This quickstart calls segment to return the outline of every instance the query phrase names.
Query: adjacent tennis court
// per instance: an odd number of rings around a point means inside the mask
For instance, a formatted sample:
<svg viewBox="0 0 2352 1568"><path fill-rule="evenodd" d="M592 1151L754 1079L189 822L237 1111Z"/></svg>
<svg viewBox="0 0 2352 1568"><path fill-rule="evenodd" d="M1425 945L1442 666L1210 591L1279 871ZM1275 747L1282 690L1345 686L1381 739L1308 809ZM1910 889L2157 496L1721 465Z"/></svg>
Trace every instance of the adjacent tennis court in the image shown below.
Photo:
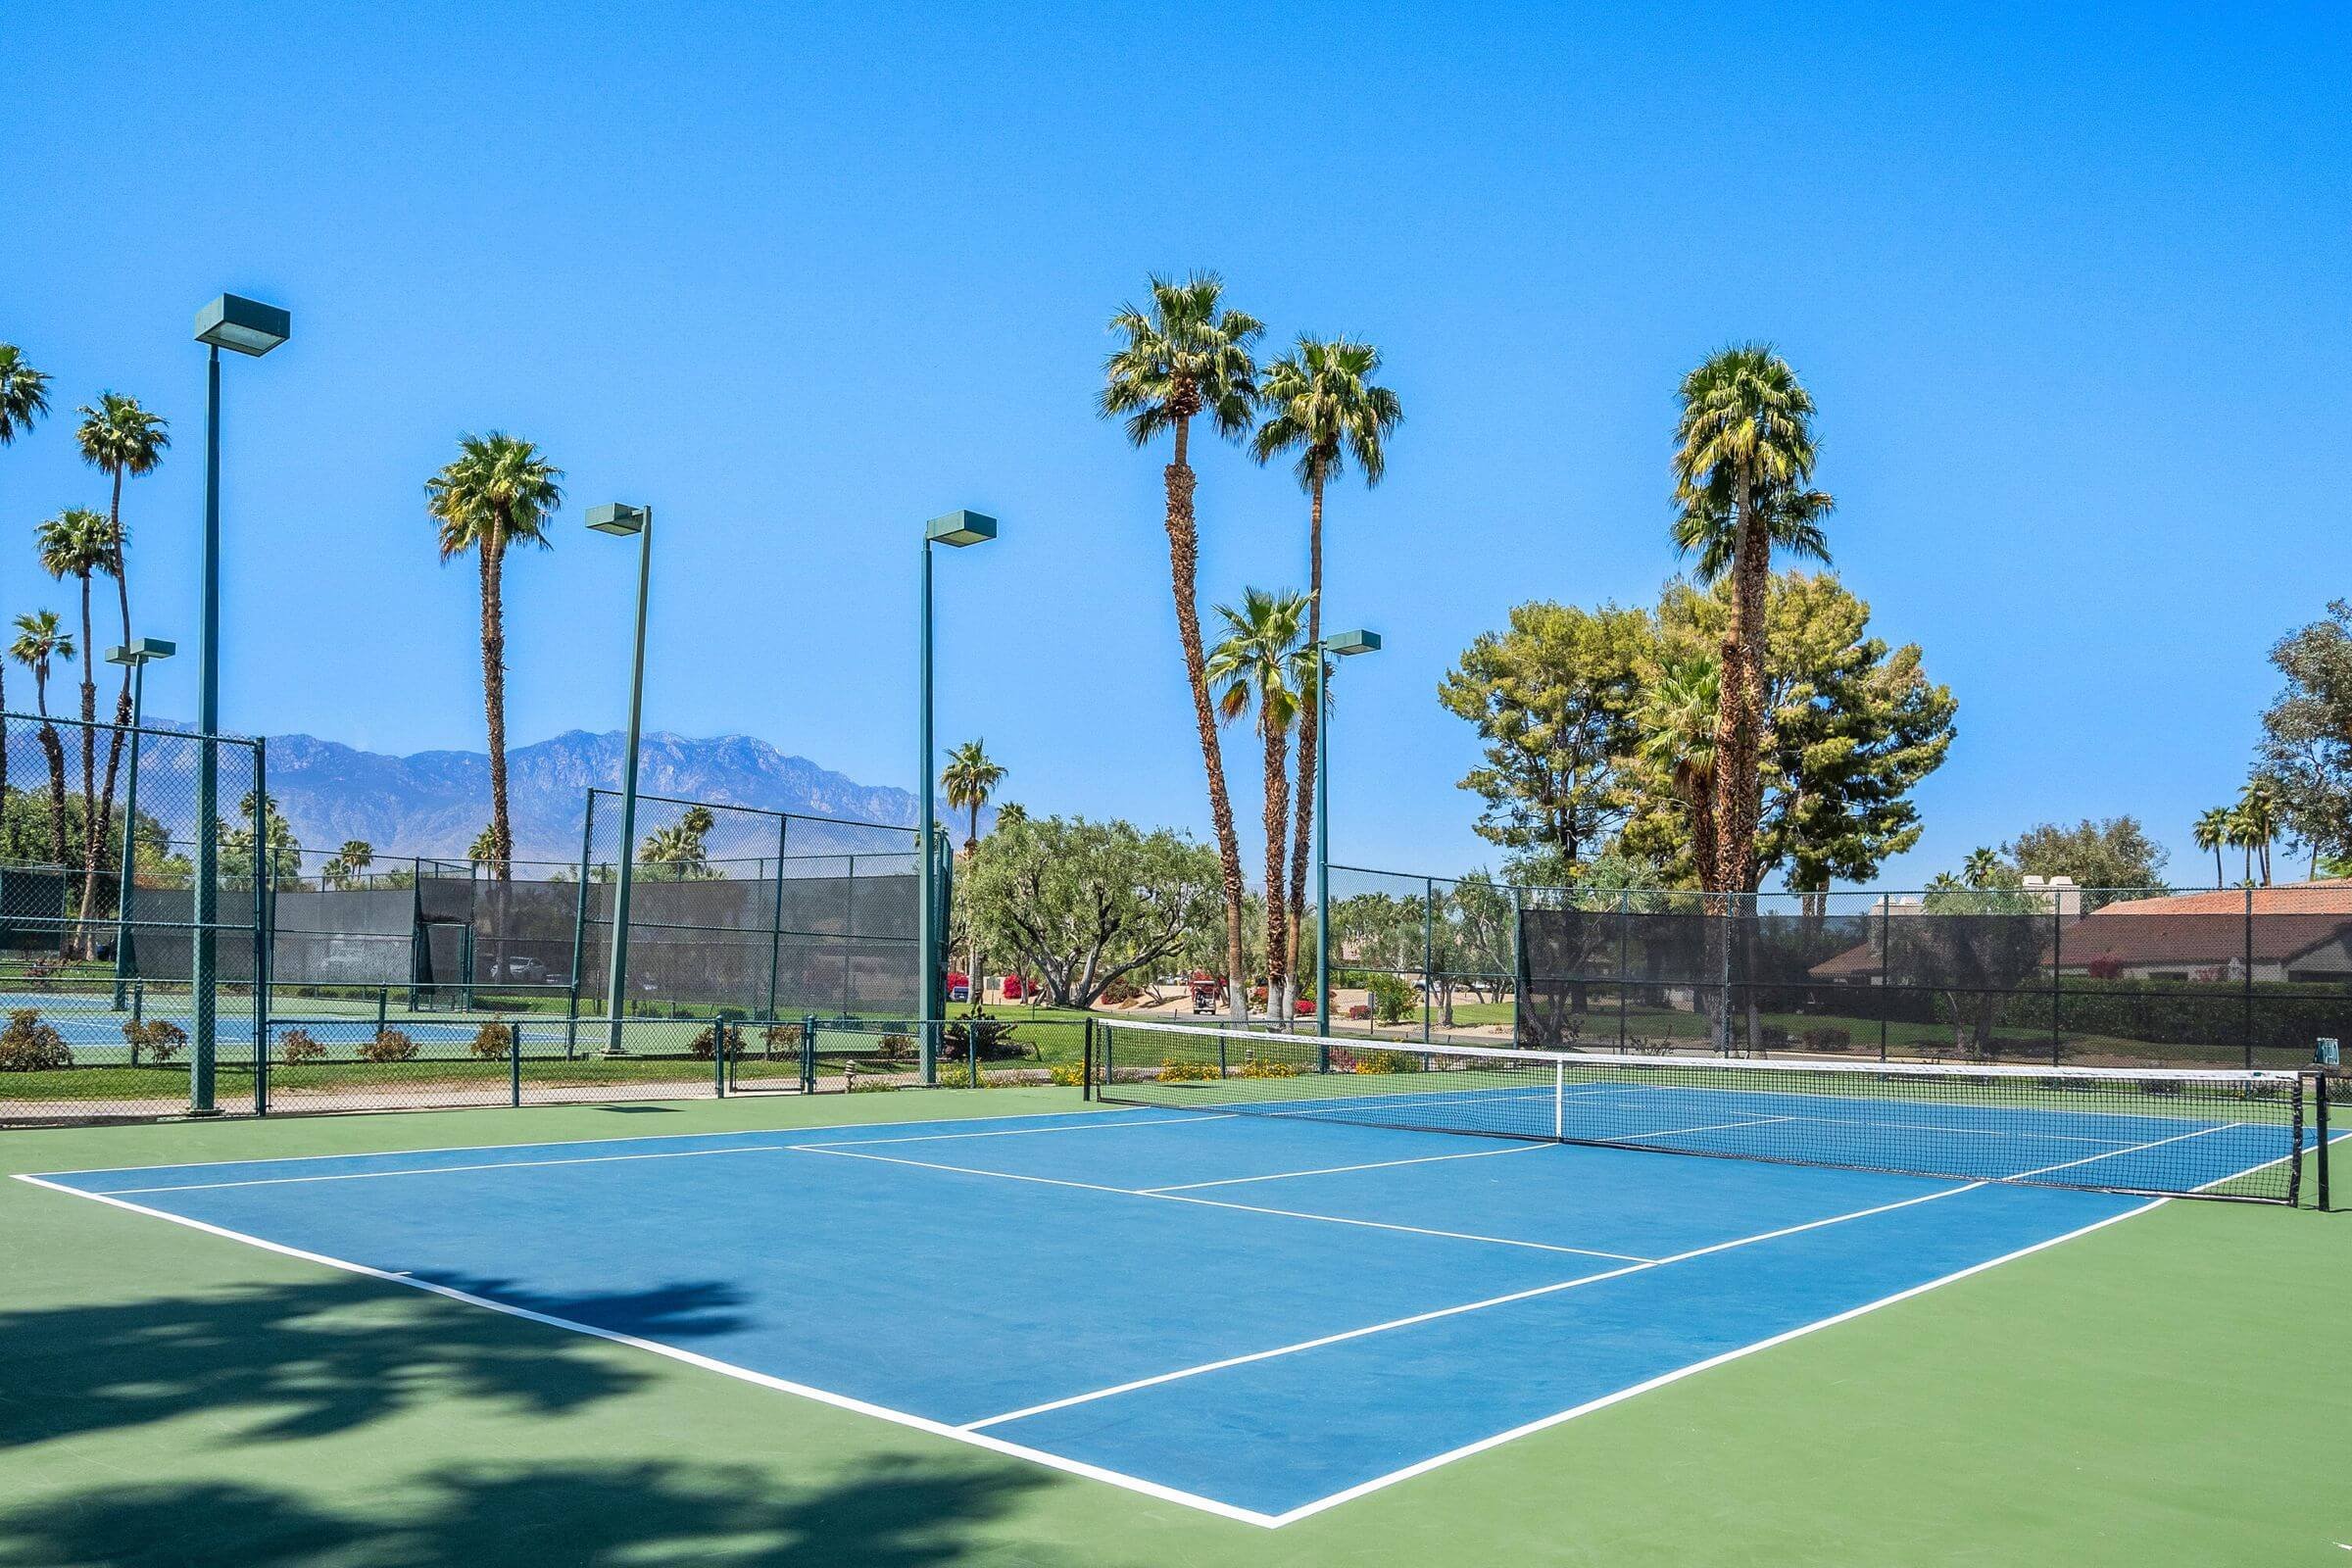
<svg viewBox="0 0 2352 1568"><path fill-rule="evenodd" d="M2194 1092L2136 1090L2129 1116L2093 1091L1944 1076L1933 1098L1900 1074L1890 1091L1841 1079L1833 1093L1669 1085L1637 1062L1604 1079L1589 1058L1510 1063L1529 1082L1492 1083L1431 1052L1415 1073L1278 1074L1261 1054L1212 1080L1151 1077L1102 1091L1172 1102L1069 1113L65 1172L24 1180L526 1318L641 1347L708 1369L1257 1525L1281 1526L1501 1444L2123 1219L2163 1200L2096 1184L2251 1189L2322 1136L2257 1074L2180 1078ZM1567 1121L1570 1104L1606 1122L1591 1143L1488 1138L1378 1123L1369 1105L1431 1123L1443 1095L1449 1117L1467 1102ZM1970 1176L1861 1168L1930 1145L1969 1149ZM1647 1144L1767 1130L1773 1147L1690 1149L1762 1158L1663 1157ZM1200 1052L1271 1049L1207 1031L1174 1031ZM1709 1119L1688 1114L1692 1096L1762 1095ZM1799 1164L1802 1134L1829 1162Z"/></svg>

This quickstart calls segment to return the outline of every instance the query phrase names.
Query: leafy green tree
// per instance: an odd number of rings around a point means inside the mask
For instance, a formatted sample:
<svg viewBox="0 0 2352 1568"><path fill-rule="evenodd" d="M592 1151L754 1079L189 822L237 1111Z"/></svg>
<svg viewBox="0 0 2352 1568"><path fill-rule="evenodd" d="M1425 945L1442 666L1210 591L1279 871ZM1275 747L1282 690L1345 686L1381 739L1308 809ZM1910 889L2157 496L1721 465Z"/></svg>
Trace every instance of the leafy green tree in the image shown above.
<svg viewBox="0 0 2352 1568"><path fill-rule="evenodd" d="M41 719L39 738L48 765L50 784L51 859L60 869L68 865L66 767L63 745L46 708L46 687L54 662L72 662L77 653L70 633L66 632L55 612L43 610L15 617L16 634L7 654L32 673L36 688L36 710Z"/></svg>
<svg viewBox="0 0 2352 1568"><path fill-rule="evenodd" d="M2217 890L2224 886L2226 875L2222 858L2222 850L2233 843L2234 826L2232 809L2228 807L2214 807L2200 813L2192 827L2192 839L2198 850L2212 853L2215 858Z"/></svg>
<svg viewBox="0 0 2352 1568"><path fill-rule="evenodd" d="M1311 675L1313 653L1302 646L1303 621L1309 607L1303 595L1250 588L1241 607L1215 606L1226 632L1208 654L1207 668L1221 719L1229 722L1255 708L1263 753L1263 826L1266 846L1264 908L1268 997L1277 1016L1288 1017L1289 955L1295 951L1289 940L1283 867L1289 809L1288 740L1300 709L1299 685Z"/></svg>
<svg viewBox="0 0 2352 1568"><path fill-rule="evenodd" d="M1313 650L1322 640L1323 534L1326 491L1330 480L1342 476L1350 455L1369 489L1384 477L1387 439L1402 421L1401 404L1395 391L1371 382L1382 364L1378 348L1343 337L1324 340L1301 334L1292 353L1266 365L1260 391L1269 414L1252 438L1251 453L1261 465L1279 456L1296 453L1295 472L1309 498L1309 573L1305 642ZM1302 690L1297 812L1288 886L1289 971L1295 974L1313 828L1307 806L1314 796L1318 714L1309 690Z"/></svg>
<svg viewBox="0 0 2352 1568"><path fill-rule="evenodd" d="M1225 960L1233 1018L1245 1022L1247 1005L1243 907L1246 892L1197 607L1199 537L1195 500L1196 476L1188 461L1191 420L1205 414L1216 433L1237 441L1249 435L1259 392L1251 346L1264 329L1258 319L1222 306L1223 281L1213 272L1198 272L1181 281L1152 276L1149 307L1122 306L1108 325L1125 340L1107 359L1097 409L1103 417L1123 417L1127 437L1140 449L1164 432L1172 435L1172 455L1163 471L1172 589L1180 646L1193 700L1222 877L1227 932Z"/></svg>
<svg viewBox="0 0 2352 1568"><path fill-rule="evenodd" d="M956 746L941 775L941 782L950 808L967 809L967 839L964 848L968 856L978 844L977 817L1005 776L1007 770L987 756L983 740L977 739Z"/></svg>
<svg viewBox="0 0 2352 1568"><path fill-rule="evenodd" d="M2274 645L2269 660L2284 679L2284 687L2262 715L2263 736L2257 751L2257 770L2277 788L2280 817L2287 830L2321 856L2352 854L2352 601L2330 601L2325 618L2298 628Z"/></svg>
<svg viewBox="0 0 2352 1568"><path fill-rule="evenodd" d="M1618 768L1640 739L1633 715L1641 698L1643 664L1656 657L1656 632L1648 612L1607 605L1593 611L1540 600L1513 607L1506 630L1479 634L1440 685L1442 707L1476 727L1484 745L1482 762L1459 782L1486 803L1475 831L1509 852L1546 852L1571 868L1599 847L1625 817Z"/></svg>
<svg viewBox="0 0 2352 1568"><path fill-rule="evenodd" d="M111 482L107 534L111 543L110 560L102 569L116 581L122 646L131 642L131 621L126 564L126 535L122 519L123 479L153 472L170 444L168 421L125 395L106 391L95 405L82 405L75 439L84 461L108 475ZM131 714L131 667L125 664L122 671L100 800L103 813L111 814ZM84 645L95 649L84 624Z"/></svg>
<svg viewBox="0 0 2352 1568"><path fill-rule="evenodd" d="M2127 814L2095 822L2085 817L2070 828L2056 823L2035 824L2002 847L2002 854L2016 872L2046 877L2066 875L2083 889L2105 891L2163 890L2163 869L2170 856L2148 836L2136 819ZM2083 899L2086 911L2110 901L2093 892Z"/></svg>
<svg viewBox="0 0 2352 1568"><path fill-rule="evenodd" d="M511 878L513 851L507 776L503 574L509 547L524 542L550 548L547 522L561 504L563 474L532 442L499 432L460 438L460 456L426 482L427 511L437 524L440 554L444 562L470 551L476 556L480 581L482 661L490 777L492 853L487 858L500 882Z"/></svg>
<svg viewBox="0 0 2352 1568"><path fill-rule="evenodd" d="M1038 974L1054 1006L1091 1007L1110 985L1129 976L1146 977L1189 949L1214 953L1221 870L1216 853L1170 829L1144 831L1129 823L1051 816L1000 823L969 858L956 889L974 937L992 951L1013 954L1023 971Z"/></svg>
<svg viewBox="0 0 2352 1568"><path fill-rule="evenodd" d="M1696 572L1702 584L1729 575L1732 591L1717 657L1723 671L1716 742L1715 864L1701 867L1701 886L1711 891L1737 891L1754 887L1755 836L1761 813L1761 729L1766 717L1765 660L1767 591L1774 548L1827 561L1826 544L1818 522L1834 505L1828 496L1808 488L1817 453L1812 432L1813 401L1786 361L1765 344L1744 344L1719 351L1683 380L1673 470L1679 514L1673 534L1679 549L1697 553Z"/></svg>

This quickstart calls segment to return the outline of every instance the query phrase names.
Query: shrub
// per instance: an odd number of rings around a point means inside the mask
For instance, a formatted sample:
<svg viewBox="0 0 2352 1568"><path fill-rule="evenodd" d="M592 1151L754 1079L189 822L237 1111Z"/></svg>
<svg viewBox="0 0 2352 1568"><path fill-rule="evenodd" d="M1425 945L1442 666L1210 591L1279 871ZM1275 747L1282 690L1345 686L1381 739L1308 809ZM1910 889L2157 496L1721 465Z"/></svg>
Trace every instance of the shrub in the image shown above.
<svg viewBox="0 0 2352 1568"><path fill-rule="evenodd" d="M1423 1063L1420 1057L1407 1052L1389 1050L1367 1051L1354 1059L1353 1070L1359 1073L1376 1074L1409 1073L1421 1071Z"/></svg>
<svg viewBox="0 0 2352 1568"><path fill-rule="evenodd" d="M1158 1081L1167 1083L1216 1080L1220 1076L1218 1066L1212 1062L1184 1060L1170 1056L1164 1059L1157 1075Z"/></svg>
<svg viewBox="0 0 2352 1568"><path fill-rule="evenodd" d="M379 1031L373 1039L361 1046L357 1054L361 1060L375 1063L415 1060L419 1051L416 1043L405 1031L393 1028L386 1028Z"/></svg>
<svg viewBox="0 0 2352 1568"><path fill-rule="evenodd" d="M1784 1027L1771 1024L1761 1024L1758 1030L1758 1039L1762 1050L1768 1053L1786 1051L1791 1042L1789 1032Z"/></svg>
<svg viewBox="0 0 2352 1568"><path fill-rule="evenodd" d="M890 1033L882 1036L877 1047L879 1056L885 1061L897 1061L912 1059L918 1054L913 1036L904 1033Z"/></svg>
<svg viewBox="0 0 2352 1568"><path fill-rule="evenodd" d="M950 1064L943 1063L938 1066L936 1074L937 1085L942 1088L964 1089L975 1087L972 1071L967 1065L961 1063ZM984 1078L979 1086L986 1087Z"/></svg>
<svg viewBox="0 0 2352 1568"><path fill-rule="evenodd" d="M187 1040L185 1032L168 1019L145 1021L126 1019L122 1025L122 1033L130 1048L132 1065L140 1064L143 1055L147 1065L166 1065L185 1047Z"/></svg>
<svg viewBox="0 0 2352 1568"><path fill-rule="evenodd" d="M0 1071L36 1071L69 1068L74 1065L74 1058L57 1029L42 1021L36 1009L11 1009L7 1027L0 1031Z"/></svg>
<svg viewBox="0 0 2352 1568"><path fill-rule="evenodd" d="M1365 976L1372 1009L1381 1022L1394 1024L1404 1020L1414 1009L1417 1000L1414 987L1400 976L1385 972L1375 972Z"/></svg>
<svg viewBox="0 0 2352 1568"><path fill-rule="evenodd" d="M775 1059L785 1055L798 1056L803 1043L803 1029L800 1025L773 1024L764 1029L762 1038L766 1059Z"/></svg>
<svg viewBox="0 0 2352 1568"><path fill-rule="evenodd" d="M294 1027L281 1035L279 1043L281 1059L290 1066L325 1060L327 1050L306 1030Z"/></svg>
<svg viewBox="0 0 2352 1568"><path fill-rule="evenodd" d="M1051 1084L1061 1087L1083 1087L1085 1083L1085 1068L1082 1062L1062 1062L1053 1064L1049 1070Z"/></svg>
<svg viewBox="0 0 2352 1568"><path fill-rule="evenodd" d="M974 1054L984 1060L1007 1058L1024 1054L1023 1047L1012 1038L1016 1025L986 1017L961 1020L949 1024L943 1032L942 1054L959 1055Z"/></svg>
<svg viewBox="0 0 2352 1568"><path fill-rule="evenodd" d="M704 1028L695 1037L690 1048L690 1056L700 1060L712 1060L723 1037L725 1054L728 1059L741 1059L743 1049L740 1029L733 1025L721 1022Z"/></svg>
<svg viewBox="0 0 2352 1568"><path fill-rule="evenodd" d="M1819 1053L1843 1052L1850 1049L1851 1033L1844 1028L1832 1026L1816 1026L1803 1030L1799 1039L1806 1050Z"/></svg>
<svg viewBox="0 0 2352 1568"><path fill-rule="evenodd" d="M1101 1002L1112 1005L1121 1005L1134 1001L1143 995L1142 989L1133 980L1123 977L1107 984L1101 993Z"/></svg>
<svg viewBox="0 0 2352 1568"><path fill-rule="evenodd" d="M1244 1062L1237 1071L1237 1076L1244 1078L1286 1078L1298 1076L1298 1069L1294 1065L1284 1061L1252 1058Z"/></svg>
<svg viewBox="0 0 2352 1568"><path fill-rule="evenodd" d="M1328 1049L1326 1060L1329 1072L1353 1072L1357 1070L1357 1058L1353 1053L1345 1047L1335 1045Z"/></svg>
<svg viewBox="0 0 2352 1568"><path fill-rule="evenodd" d="M854 1076L847 1081L846 1088L848 1093L874 1093L889 1092L896 1089L897 1085L889 1079L869 1076L860 1080Z"/></svg>
<svg viewBox="0 0 2352 1568"><path fill-rule="evenodd" d="M475 1058L505 1060L515 1049L515 1032L512 1026L497 1022L490 1022L481 1026L470 1045L471 1054Z"/></svg>

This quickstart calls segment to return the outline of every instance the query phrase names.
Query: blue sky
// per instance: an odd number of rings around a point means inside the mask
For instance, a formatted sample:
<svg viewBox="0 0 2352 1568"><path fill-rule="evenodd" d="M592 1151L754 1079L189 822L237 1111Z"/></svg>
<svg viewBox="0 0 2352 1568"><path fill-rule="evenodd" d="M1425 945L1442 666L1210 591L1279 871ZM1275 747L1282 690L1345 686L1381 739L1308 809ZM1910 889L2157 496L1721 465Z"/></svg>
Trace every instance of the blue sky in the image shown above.
<svg viewBox="0 0 2352 1568"><path fill-rule="evenodd" d="M2137 813L2195 876L2187 818L2235 789L2273 679L2265 649L2352 586L2352 534L2341 524L2352 225L2352 28L2342 8L1653 8L1641 16L1537 8L466 7L14 7L0 10L0 75L14 133L0 175L0 331L55 375L57 416L0 457L0 600L68 606L28 561L34 522L104 492L70 452L71 408L105 387L135 394L174 420L174 453L127 497L138 629L193 645L204 371L191 313L223 287L288 305L295 340L229 372L224 721L395 751L481 745L473 572L436 564L420 487L463 431L503 428L536 438L571 475L557 548L510 570L513 735L617 726L625 698L629 552L579 526L586 504L620 497L660 508L649 724L687 733L751 732L872 783L911 778L913 547L921 519L959 505L999 514L1001 542L941 560L942 742L982 734L1029 808L1206 826L1166 583L1157 465L1091 414L1108 313L1152 271L1214 266L1278 344L1303 328L1376 340L1408 412L1383 487L1332 496L1330 616L1380 628L1388 651L1348 667L1334 740L1341 858L1445 872L1491 860L1457 781L1477 747L1433 692L1461 646L1522 599L1647 601L1670 572L1666 469L1676 378L1726 340L1774 340L1816 392L1838 568L1961 701L1951 760L1920 793L1928 836L1886 879L1905 886L2039 818ZM1212 446L1199 454L1203 604L1303 578L1304 503L1290 478ZM193 658L156 673L153 711L193 711ZM1236 795L1253 815L1248 736L1234 737Z"/></svg>

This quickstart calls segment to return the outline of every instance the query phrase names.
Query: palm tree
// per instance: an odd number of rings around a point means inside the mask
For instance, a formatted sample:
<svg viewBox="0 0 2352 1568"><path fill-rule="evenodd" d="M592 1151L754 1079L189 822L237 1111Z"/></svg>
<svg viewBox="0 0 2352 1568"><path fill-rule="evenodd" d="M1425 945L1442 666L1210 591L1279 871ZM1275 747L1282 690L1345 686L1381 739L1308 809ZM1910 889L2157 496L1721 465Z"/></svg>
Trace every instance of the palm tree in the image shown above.
<svg viewBox="0 0 2352 1568"><path fill-rule="evenodd" d="M339 886L348 886L367 872L373 862L373 851L370 843L355 839L343 842L333 858L322 870L322 874L333 878Z"/></svg>
<svg viewBox="0 0 2352 1568"><path fill-rule="evenodd" d="M1810 425L1815 405L1789 366L1767 345L1746 343L1722 350L1690 372L1682 384L1673 470L1679 514L1674 531L1679 549L1699 551L1698 575L1703 583L1728 571L1735 585L1719 653L1724 672L1717 724L1715 799L1715 864L1701 885L1717 893L1748 891L1755 879L1755 830L1760 814L1760 731L1764 716L1763 659L1765 604L1774 547L1827 561L1819 520L1834 506L1829 497L1808 488L1817 452Z"/></svg>
<svg viewBox="0 0 2352 1568"><path fill-rule="evenodd" d="M467 857L469 860L482 863L492 863L496 858L497 836L494 824L485 824L468 846Z"/></svg>
<svg viewBox="0 0 2352 1568"><path fill-rule="evenodd" d="M1643 688L1635 718L1640 740L1637 754L1667 780L1670 795L1682 804L1690 820L1693 861L1702 875L1715 857L1714 796L1722 667L1713 657L1693 656L1666 663Z"/></svg>
<svg viewBox="0 0 2352 1568"><path fill-rule="evenodd" d="M967 855L977 848L977 815L1005 776L1006 770L985 755L983 740L976 739L955 748L940 779L950 808L966 809L968 813L967 841L964 847Z"/></svg>
<svg viewBox="0 0 2352 1568"><path fill-rule="evenodd" d="M156 469L170 441L167 419L144 409L134 398L105 391L95 405L80 406L76 441L84 461L108 474L112 483L108 515L111 560L101 568L117 581L122 646L131 643L131 620L127 585L125 536L122 523L122 501L124 476L142 476ZM109 821L131 712L131 665L123 667L100 797L103 808L101 820ZM85 615L84 644L90 649L87 624Z"/></svg>
<svg viewBox="0 0 2352 1568"><path fill-rule="evenodd" d="M1265 948L1269 1005L1281 1019L1289 1020L1289 910L1282 893L1288 814L1288 739L1300 708L1298 679L1302 630L1309 607L1304 595L1247 588L1241 609L1220 605L1215 608L1226 633L1208 653L1205 672L1217 691L1218 712L1227 722L1255 707L1263 749L1264 828L1266 836Z"/></svg>
<svg viewBox="0 0 2352 1568"><path fill-rule="evenodd" d="M562 501L563 470L551 465L533 442L494 431L485 436L462 436L460 457L426 482L428 512L438 524L440 553L444 562L470 550L476 555L480 577L482 661L492 801L490 861L499 882L510 880L513 849L508 797L504 677L503 568L508 548L517 542L551 546L545 525Z"/></svg>
<svg viewBox="0 0 2352 1568"><path fill-rule="evenodd" d="M10 446L48 411L47 386L49 377L26 362L21 349L15 344L0 342L0 446ZM0 721L0 800L5 800L7 784L7 751L4 721ZM0 712L5 710L4 694L0 694Z"/></svg>
<svg viewBox="0 0 2352 1568"><path fill-rule="evenodd" d="M1006 803L998 808L996 826L1001 829L1027 822L1029 818L1026 808L1018 803Z"/></svg>
<svg viewBox="0 0 2352 1568"><path fill-rule="evenodd" d="M2000 874L2001 864L1997 853L1990 848L1982 846L1970 853L1963 863L1962 879L1967 889L1978 890L1988 888Z"/></svg>
<svg viewBox="0 0 2352 1568"><path fill-rule="evenodd" d="M2214 853L2216 860L2216 888L2223 888L2225 875L2222 858L2223 848L2235 842L2231 835L2231 809L2228 807L2215 807L2200 813L2192 827L2193 842L2199 850Z"/></svg>
<svg viewBox="0 0 2352 1568"><path fill-rule="evenodd" d="M2242 804L2229 810L2229 845L2242 850L2243 876L2239 885L2249 887L2254 885L2254 853L2259 840L2259 829L2249 820Z"/></svg>
<svg viewBox="0 0 2352 1568"><path fill-rule="evenodd" d="M69 509L37 525L36 544L40 564L54 579L76 578L79 586L80 645L83 650L93 649L90 579L93 573L109 571L117 558L116 543L108 517L88 509ZM111 818L111 801L106 817L100 815L95 776L96 692L93 660L84 659L79 686L80 748L84 875L76 929L85 931L94 911L104 833L92 828Z"/></svg>
<svg viewBox="0 0 2352 1568"><path fill-rule="evenodd" d="M2268 887L2272 882L2272 846L2277 837L2280 804L2277 787L2268 779L2258 775L2249 779L2243 788L2236 809L2241 819L2249 847L2258 854L2261 885Z"/></svg>
<svg viewBox="0 0 2352 1568"><path fill-rule="evenodd" d="M1321 341L1301 334L1293 353L1267 365L1259 392L1272 413L1254 435L1251 452L1262 465L1280 454L1297 452L1296 474L1310 498L1308 605L1305 642L1309 649L1320 645L1323 584L1323 522L1326 485L1345 471L1346 457L1351 453L1368 488L1379 483L1385 472L1385 440L1402 420L1400 401L1391 389L1371 384L1369 377L1381 368L1378 348L1343 337ZM1289 970L1297 973L1307 871L1312 843L1318 715L1309 691L1302 705L1298 743L1298 801L1289 877Z"/></svg>
<svg viewBox="0 0 2352 1568"><path fill-rule="evenodd" d="M40 740L49 765L52 860L62 872L68 862L66 815L66 778L64 749L46 709L46 685L54 661L72 662L76 655L74 643L55 612L43 610L15 617L16 636L7 653L31 671L36 684L36 710L41 718Z"/></svg>
<svg viewBox="0 0 2352 1568"><path fill-rule="evenodd" d="M1256 369L1250 347L1264 329L1258 319L1220 306L1223 283L1213 272L1197 272L1182 281L1151 276L1149 308L1122 305L1108 325L1126 341L1107 358L1097 410L1104 417L1123 416L1130 441L1142 448L1164 431L1172 435L1172 458L1163 469L1172 588L1181 648L1193 698L1222 872L1230 1004L1236 1022L1247 1020L1243 928L1244 884L1215 714L1210 700L1196 598L1199 541L1189 445L1191 420L1205 413L1218 434L1237 441L1249 433L1256 399Z"/></svg>

